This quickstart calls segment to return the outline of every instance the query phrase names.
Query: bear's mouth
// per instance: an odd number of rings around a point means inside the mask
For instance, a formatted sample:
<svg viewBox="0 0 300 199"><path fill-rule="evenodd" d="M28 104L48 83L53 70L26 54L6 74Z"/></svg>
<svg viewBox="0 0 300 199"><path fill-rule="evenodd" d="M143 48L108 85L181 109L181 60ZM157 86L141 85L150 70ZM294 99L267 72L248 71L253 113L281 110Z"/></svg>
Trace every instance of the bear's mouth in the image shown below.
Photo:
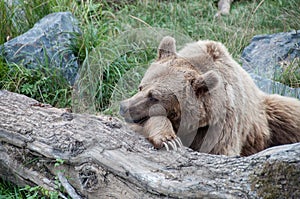
<svg viewBox="0 0 300 199"><path fill-rule="evenodd" d="M129 118L125 118L125 121L129 123L133 123L142 125L143 123L149 119L149 116L146 116L138 119L134 119L130 118L129 120Z"/></svg>

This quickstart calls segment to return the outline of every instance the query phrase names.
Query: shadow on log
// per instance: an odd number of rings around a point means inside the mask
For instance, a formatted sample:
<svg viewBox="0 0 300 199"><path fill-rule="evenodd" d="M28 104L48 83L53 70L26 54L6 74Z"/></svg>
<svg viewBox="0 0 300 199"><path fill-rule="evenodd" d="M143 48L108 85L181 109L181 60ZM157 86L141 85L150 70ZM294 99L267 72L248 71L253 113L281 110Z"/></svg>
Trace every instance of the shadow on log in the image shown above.
<svg viewBox="0 0 300 199"><path fill-rule="evenodd" d="M300 198L300 143L271 148L249 157L230 157L204 154L193 151L187 148L183 148L178 151L155 150L145 138L131 131L123 124L115 118L110 117L69 113L65 110L50 107L25 96L5 91L0 91L0 176L19 185L39 185L49 190L54 190L57 184L57 178L64 189L60 194L61 196L68 195L74 198L209 198ZM57 159L65 161L56 167Z"/></svg>

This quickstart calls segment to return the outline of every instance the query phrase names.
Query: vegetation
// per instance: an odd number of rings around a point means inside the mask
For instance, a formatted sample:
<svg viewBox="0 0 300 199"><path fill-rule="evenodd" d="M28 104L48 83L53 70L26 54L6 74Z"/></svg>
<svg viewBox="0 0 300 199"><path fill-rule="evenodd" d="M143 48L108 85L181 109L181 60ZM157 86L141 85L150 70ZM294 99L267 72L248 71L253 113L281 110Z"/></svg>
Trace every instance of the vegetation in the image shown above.
<svg viewBox="0 0 300 199"><path fill-rule="evenodd" d="M9 182L0 179L0 198L7 199L19 199L23 198L30 199L35 199L37 198L44 199L48 198L53 199L58 199L59 197L59 195L57 191L50 191L46 190L40 186L37 186L31 187L28 185L24 187L18 187Z"/></svg>
<svg viewBox="0 0 300 199"><path fill-rule="evenodd" d="M229 49L235 59L239 60L242 51L254 35L280 32L300 29L300 4L299 0L249 1L238 1L232 4L231 15L218 18L214 18L217 8L217 1L205 0L198 1L194 0L176 1L150 1L142 0L122 1L46 0L48 1L36 0L28 1L20 0L14 5L7 5L4 0L0 0L0 31L0 46L8 39L13 38L25 32L30 28L40 19L49 13L61 11L70 11L77 17L82 32L74 43L74 50L82 66L80 71L81 77L74 86L74 90L63 79L60 73L47 66L41 66L37 69L27 69L20 65L9 64L1 57L0 62L0 89L6 89L27 95L45 103L60 107L71 107L78 111L100 111L111 114L117 113L114 104L123 97L134 93L138 82L141 77L145 67L156 55L157 40L167 33L176 37L179 46L187 41L202 39L210 39L223 42ZM24 190L16 188L5 182L0 182L0 196L5 195L6 198L25 198ZM287 70L289 74L284 79L290 78L292 85L299 81L299 65L292 64ZM290 74L294 74L292 80Z"/></svg>
<svg viewBox="0 0 300 199"><path fill-rule="evenodd" d="M1 89L9 90L15 92L24 94L44 103L50 104L57 107L65 107L70 106L71 102L71 87L68 83L62 76L59 71L48 67L42 67L35 69L28 69L22 66L14 64L9 65L4 63L0 67L1 74L0 77L2 78L0 82Z"/></svg>
<svg viewBox="0 0 300 199"><path fill-rule="evenodd" d="M299 58L296 58L290 62L282 62L280 65L279 71L278 74L275 74L275 80L290 86L296 88L300 88L300 62Z"/></svg>

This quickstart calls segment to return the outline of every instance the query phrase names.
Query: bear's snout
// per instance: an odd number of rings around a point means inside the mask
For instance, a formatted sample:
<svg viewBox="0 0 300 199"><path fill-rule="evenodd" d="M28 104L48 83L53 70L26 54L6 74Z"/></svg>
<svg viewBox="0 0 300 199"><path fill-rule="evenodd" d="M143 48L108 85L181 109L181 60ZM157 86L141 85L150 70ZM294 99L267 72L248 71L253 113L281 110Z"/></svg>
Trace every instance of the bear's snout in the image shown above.
<svg viewBox="0 0 300 199"><path fill-rule="evenodd" d="M119 114L123 117L125 117L126 111L127 113L128 109L127 107L129 107L125 105L127 104L123 101L121 101L120 104Z"/></svg>
<svg viewBox="0 0 300 199"><path fill-rule="evenodd" d="M149 117L149 110L146 108L145 107L146 101L141 101L134 99L131 98L120 102L120 107L119 114L124 118L126 122L131 123L137 123L141 124L146 121Z"/></svg>

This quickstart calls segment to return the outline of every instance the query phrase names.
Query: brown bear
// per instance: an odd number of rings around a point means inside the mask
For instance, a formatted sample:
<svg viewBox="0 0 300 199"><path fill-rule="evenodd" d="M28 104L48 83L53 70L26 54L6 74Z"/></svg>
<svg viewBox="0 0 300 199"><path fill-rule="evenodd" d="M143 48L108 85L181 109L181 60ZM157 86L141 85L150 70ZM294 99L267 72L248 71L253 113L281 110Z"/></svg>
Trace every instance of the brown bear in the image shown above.
<svg viewBox="0 0 300 199"><path fill-rule="evenodd" d="M213 41L200 41L188 44L177 53L174 38L165 36L158 47L158 56L155 62L150 65L139 86L139 92L132 97L120 103L120 114L124 117L126 122L131 124L138 131L146 136L156 149L162 147L178 149L182 144L200 152L215 154L247 156L272 146L296 142L300 142L300 101L296 99L277 95L270 95L263 92L256 86L250 76L231 56L221 43Z"/></svg>

